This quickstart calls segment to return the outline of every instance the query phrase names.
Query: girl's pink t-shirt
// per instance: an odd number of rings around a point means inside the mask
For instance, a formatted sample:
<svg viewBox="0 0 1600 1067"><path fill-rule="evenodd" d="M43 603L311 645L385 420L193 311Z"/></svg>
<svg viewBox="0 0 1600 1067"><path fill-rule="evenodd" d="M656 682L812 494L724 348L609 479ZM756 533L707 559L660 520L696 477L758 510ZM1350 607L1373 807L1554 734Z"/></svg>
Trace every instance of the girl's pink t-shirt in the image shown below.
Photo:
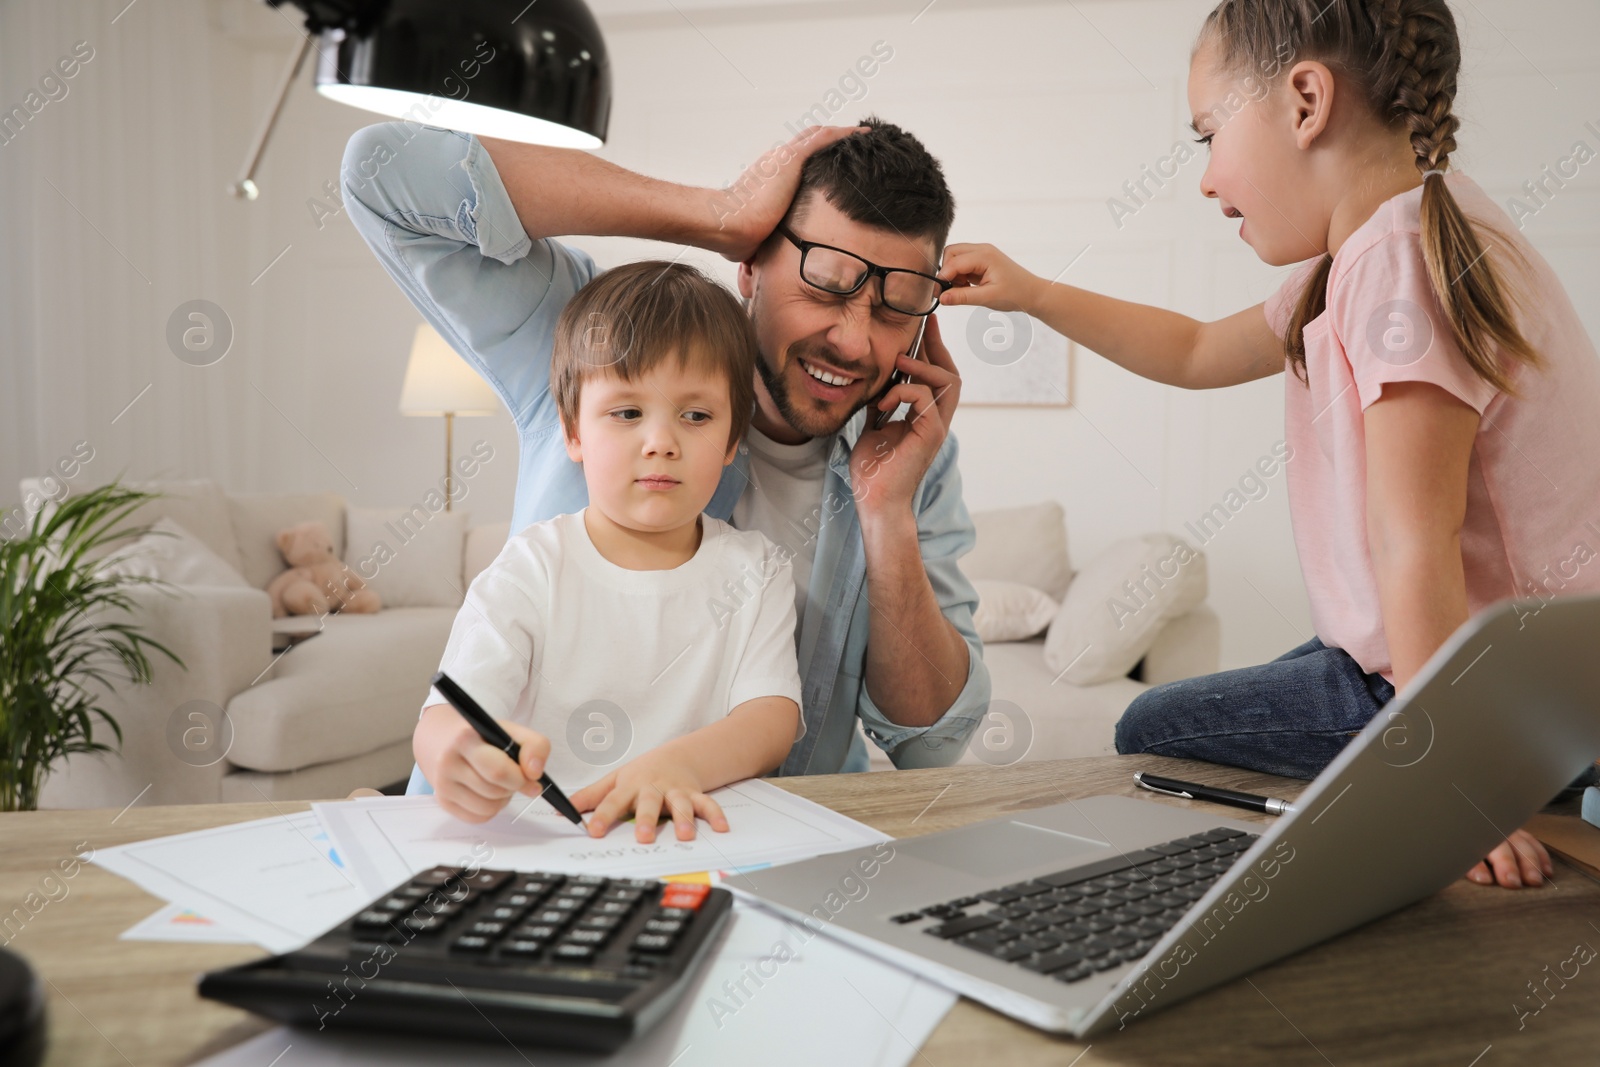
<svg viewBox="0 0 1600 1067"><path fill-rule="evenodd" d="M1482 416L1468 468L1467 502L1461 541L1469 613L1511 596L1544 599L1579 592L1600 592L1600 359L1559 279L1504 212L1464 173L1450 172L1444 178L1464 213L1498 228L1526 256L1535 274L1518 325L1548 365L1540 371L1518 363L1512 378L1520 396L1504 394L1477 377L1454 342L1428 278L1420 245L1421 186L1386 201L1339 249L1332 265L1325 311L1304 328L1308 385L1286 369L1287 482L1292 526L1317 635L1327 646L1345 649L1365 671L1394 680L1367 533L1367 479L1363 414L1390 381L1432 382L1470 406ZM1297 270L1264 305L1267 321L1281 338L1314 260ZM1521 285L1507 256L1493 255L1502 280ZM1523 626L1536 625L1537 602L1523 613Z"/></svg>

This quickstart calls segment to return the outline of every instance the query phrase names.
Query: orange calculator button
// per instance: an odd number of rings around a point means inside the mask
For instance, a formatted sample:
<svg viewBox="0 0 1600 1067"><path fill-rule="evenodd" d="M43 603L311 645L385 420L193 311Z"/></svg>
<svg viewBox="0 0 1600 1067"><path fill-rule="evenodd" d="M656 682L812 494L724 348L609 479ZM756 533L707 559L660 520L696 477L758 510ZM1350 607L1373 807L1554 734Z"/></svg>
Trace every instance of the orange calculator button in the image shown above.
<svg viewBox="0 0 1600 1067"><path fill-rule="evenodd" d="M683 884L670 884L664 889L661 901L662 908L682 908L697 911L710 892L710 886L702 884Z"/></svg>

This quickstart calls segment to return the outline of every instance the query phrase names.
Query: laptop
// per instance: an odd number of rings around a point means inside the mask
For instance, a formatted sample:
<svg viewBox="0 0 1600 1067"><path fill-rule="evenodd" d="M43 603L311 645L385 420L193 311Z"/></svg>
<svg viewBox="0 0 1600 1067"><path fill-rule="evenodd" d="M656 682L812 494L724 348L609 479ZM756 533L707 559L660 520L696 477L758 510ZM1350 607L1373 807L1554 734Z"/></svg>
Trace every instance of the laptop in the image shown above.
<svg viewBox="0 0 1600 1067"><path fill-rule="evenodd" d="M730 884L770 908L1040 1029L1082 1037L1122 1027L1212 987L1420 900L1453 883L1600 757L1600 596L1574 596L1545 601L1502 601L1469 620L1270 827L1132 797L1096 796L998 817L960 828L746 873Z"/></svg>

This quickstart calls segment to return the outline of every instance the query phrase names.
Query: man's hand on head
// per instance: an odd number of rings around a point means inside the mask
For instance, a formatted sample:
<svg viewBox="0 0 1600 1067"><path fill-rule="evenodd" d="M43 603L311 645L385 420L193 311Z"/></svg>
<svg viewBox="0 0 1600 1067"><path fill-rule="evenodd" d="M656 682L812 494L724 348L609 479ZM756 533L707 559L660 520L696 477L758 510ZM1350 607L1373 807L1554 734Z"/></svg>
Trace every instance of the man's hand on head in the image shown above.
<svg viewBox="0 0 1600 1067"><path fill-rule="evenodd" d="M930 314L922 344L925 359L912 359L904 353L898 354L894 370L905 372L909 379L894 386L876 403L867 407L867 425L851 454L851 484L858 511L864 525L876 518L909 512L912 496L944 442L959 401L961 380L953 359L941 338L937 318ZM887 423L880 429L871 429L877 411L891 411L902 402L911 405L905 417Z"/></svg>
<svg viewBox="0 0 1600 1067"><path fill-rule="evenodd" d="M709 247L713 247L729 260L742 263L753 255L787 213L797 191L804 162L814 153L845 137L870 130L864 126L812 126L770 150L751 165L729 187L713 191L708 205L713 233Z"/></svg>

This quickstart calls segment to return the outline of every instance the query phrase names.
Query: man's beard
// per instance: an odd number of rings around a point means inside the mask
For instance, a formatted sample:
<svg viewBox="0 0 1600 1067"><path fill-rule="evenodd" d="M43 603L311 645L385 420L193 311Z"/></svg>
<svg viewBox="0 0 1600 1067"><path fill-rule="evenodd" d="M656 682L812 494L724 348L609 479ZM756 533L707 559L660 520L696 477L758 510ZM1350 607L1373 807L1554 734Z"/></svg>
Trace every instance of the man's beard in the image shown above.
<svg viewBox="0 0 1600 1067"><path fill-rule="evenodd" d="M786 376L773 369L764 353L758 352L756 363L761 380L779 413L791 428L810 437L828 436L836 433L859 411L870 401L870 396L859 400L842 417L834 418L826 411L818 411L814 405L819 403L807 395L797 399L792 397ZM792 362L799 358L792 346L788 354ZM800 367L800 373L807 373Z"/></svg>

